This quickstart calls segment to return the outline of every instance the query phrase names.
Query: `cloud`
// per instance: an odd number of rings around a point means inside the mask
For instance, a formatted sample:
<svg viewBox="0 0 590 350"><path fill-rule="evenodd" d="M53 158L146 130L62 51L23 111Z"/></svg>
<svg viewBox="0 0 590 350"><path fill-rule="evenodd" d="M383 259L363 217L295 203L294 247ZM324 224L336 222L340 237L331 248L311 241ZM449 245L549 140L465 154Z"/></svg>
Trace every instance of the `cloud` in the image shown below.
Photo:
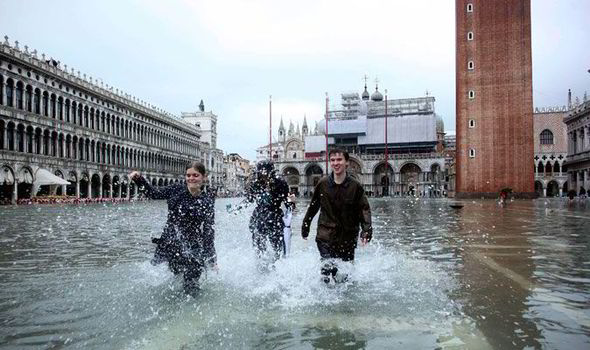
<svg viewBox="0 0 590 350"><path fill-rule="evenodd" d="M418 2L370 0L366 1L337 1L307 0L279 3L271 0L237 1L188 1L184 3L191 9L198 27L204 29L221 49L234 54L284 56L292 56L348 54L387 55L409 60L421 60L428 61L448 51L448 43L454 43L453 18L453 8L450 1L422 1Z"/></svg>

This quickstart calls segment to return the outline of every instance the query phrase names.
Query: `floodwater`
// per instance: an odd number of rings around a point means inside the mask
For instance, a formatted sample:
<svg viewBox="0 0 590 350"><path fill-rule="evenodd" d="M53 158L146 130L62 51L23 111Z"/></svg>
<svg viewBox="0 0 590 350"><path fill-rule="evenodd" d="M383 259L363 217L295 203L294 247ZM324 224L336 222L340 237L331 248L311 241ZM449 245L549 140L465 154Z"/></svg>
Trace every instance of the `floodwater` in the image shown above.
<svg viewBox="0 0 590 350"><path fill-rule="evenodd" d="M152 253L151 237L158 236L167 216L165 202L159 201L116 204L21 206L0 206L0 348L36 349L53 348L106 349L291 349L590 349L590 210L578 203L571 207L561 200L514 201L504 208L493 201L465 201L463 209L452 209L446 199L373 199L374 240L367 246L358 248L354 266L342 266L352 274L347 283L330 286L321 283L319 255L313 239L302 241L299 228L308 202L299 202L293 223L292 256L277 263L273 271L262 273L257 270L248 230L249 208L236 215L226 212L226 205L239 203L239 199L218 199L216 215L216 243L219 271L209 272L203 281L201 294L195 299L184 296L181 279L172 275L164 265L154 267L149 263Z"/></svg>

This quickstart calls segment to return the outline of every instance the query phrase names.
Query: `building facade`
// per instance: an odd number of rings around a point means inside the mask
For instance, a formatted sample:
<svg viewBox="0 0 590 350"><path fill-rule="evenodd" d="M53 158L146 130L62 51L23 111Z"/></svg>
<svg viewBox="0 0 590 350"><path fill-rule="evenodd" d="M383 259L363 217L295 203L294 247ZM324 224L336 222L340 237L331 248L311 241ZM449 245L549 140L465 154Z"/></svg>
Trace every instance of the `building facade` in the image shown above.
<svg viewBox="0 0 590 350"><path fill-rule="evenodd" d="M536 108L533 115L534 121L534 157L535 191L539 197L550 197L561 196L567 193L568 185L568 177L565 169L565 165L567 157L567 132L564 118L568 115L569 111L567 107L562 107Z"/></svg>
<svg viewBox="0 0 590 350"><path fill-rule="evenodd" d="M530 0L489 1L485 0L456 0L456 132L457 140L456 189L458 197L497 197L501 188L511 188L517 196L534 197L534 172L529 162L534 156L533 141L531 43L531 29Z"/></svg>
<svg viewBox="0 0 590 350"><path fill-rule="evenodd" d="M576 104L564 120L567 128L567 139L568 153L566 165L570 184L569 188L575 191L578 195L586 193L590 188L590 102L585 95L584 100L581 104Z"/></svg>
<svg viewBox="0 0 590 350"><path fill-rule="evenodd" d="M342 94L341 108L328 113L327 147L337 146L347 150L350 155L349 173L360 181L369 195L378 196L398 196L413 195L430 197L448 195L448 177L445 172L448 163L444 151L444 125L441 118L434 111L434 97L429 96L416 98L386 100L378 89L370 96L366 88L362 94L354 93ZM280 173L287 181L292 192L309 197L320 178L327 173L326 154L326 119L319 121L311 132L305 119L301 131L290 128L286 131L281 120L278 132L278 142L273 145L273 158ZM257 160L268 159L269 146L257 148Z"/></svg>
<svg viewBox="0 0 590 350"><path fill-rule="evenodd" d="M208 173L208 180L211 185L215 187L220 187L224 186L224 182L223 178L224 172L223 168L224 162L224 154L222 150L217 148L217 122L218 116L211 111L205 111L205 106L202 99L199 105L199 111L195 112L184 112L180 114L183 121L196 127L200 132L201 137L200 140L204 148L203 157Z"/></svg>
<svg viewBox="0 0 590 350"><path fill-rule="evenodd" d="M238 153L231 153L224 157L224 185L222 194L226 196L239 196L243 194L245 189L248 178L250 175L250 164L249 160L242 158Z"/></svg>
<svg viewBox="0 0 590 350"><path fill-rule="evenodd" d="M184 180L185 165L194 159L204 161L199 129L172 115L134 97L72 70L52 59L47 59L44 54L39 57L36 51L29 51L28 47L21 48L17 42L11 45L6 37L0 48L0 194L4 201L16 202L20 198L29 198L38 194L35 185L38 174L47 173L69 181L69 185L41 187L39 194L67 195L82 198L125 198L134 194L136 189L127 176L133 169L142 170L144 176L154 185L164 185Z"/></svg>

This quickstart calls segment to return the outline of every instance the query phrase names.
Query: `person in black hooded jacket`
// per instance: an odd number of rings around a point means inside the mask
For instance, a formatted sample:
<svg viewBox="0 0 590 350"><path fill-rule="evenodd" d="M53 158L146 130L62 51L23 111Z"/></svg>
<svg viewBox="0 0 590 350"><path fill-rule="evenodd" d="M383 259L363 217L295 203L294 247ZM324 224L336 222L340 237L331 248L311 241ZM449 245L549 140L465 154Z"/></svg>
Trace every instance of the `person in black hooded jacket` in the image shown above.
<svg viewBox="0 0 590 350"><path fill-rule="evenodd" d="M285 180L278 176L271 161L262 161L257 164L253 179L246 189L246 200L250 202L256 202L256 206L250 219L249 227L252 234L253 245L257 254L258 258L262 258L267 249L267 242L271 249L271 256L273 263L285 254L284 227L282 205L294 207L294 203L289 202L289 187Z"/></svg>
<svg viewBox="0 0 590 350"><path fill-rule="evenodd" d="M174 274L183 274L185 292L194 296L199 289L199 279L206 266L216 267L216 254L214 244L214 210L215 192L207 191L202 184L206 176L205 166L199 162L194 162L186 167L186 184L181 183L159 188L153 187L136 171L132 172L129 176L138 186L140 191L152 199L166 199L168 207L168 216L161 237L152 239L156 246L152 264L167 262L170 269Z"/></svg>

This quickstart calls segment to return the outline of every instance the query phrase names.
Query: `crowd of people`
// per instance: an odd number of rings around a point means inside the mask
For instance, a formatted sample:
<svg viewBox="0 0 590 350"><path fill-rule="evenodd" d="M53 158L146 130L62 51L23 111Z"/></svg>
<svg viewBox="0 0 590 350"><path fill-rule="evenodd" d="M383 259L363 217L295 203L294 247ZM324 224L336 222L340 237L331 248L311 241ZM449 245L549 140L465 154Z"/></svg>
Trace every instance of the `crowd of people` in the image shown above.
<svg viewBox="0 0 590 350"><path fill-rule="evenodd" d="M43 204L79 204L102 203L116 203L129 201L131 199L123 198L109 198L105 197L91 198L78 198L74 196L40 196L38 197L27 198L17 199L17 205ZM132 200L143 200L143 198L133 198ZM10 202L5 204L11 204Z"/></svg>

